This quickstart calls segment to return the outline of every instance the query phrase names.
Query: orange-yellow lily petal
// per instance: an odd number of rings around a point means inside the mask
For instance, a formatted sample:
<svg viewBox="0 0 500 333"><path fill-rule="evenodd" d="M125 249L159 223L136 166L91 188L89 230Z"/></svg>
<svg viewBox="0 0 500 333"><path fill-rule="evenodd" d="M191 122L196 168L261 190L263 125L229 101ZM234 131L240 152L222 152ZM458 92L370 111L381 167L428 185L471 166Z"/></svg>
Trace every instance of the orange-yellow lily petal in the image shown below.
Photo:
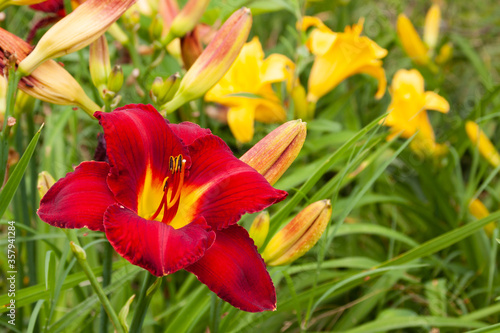
<svg viewBox="0 0 500 333"><path fill-rule="evenodd" d="M435 135L426 110L431 109L445 113L449 111L449 104L444 98L432 92L424 92L424 81L422 76L416 69L408 70L401 69L396 72L392 82L391 89L392 101L388 108L389 115L382 122L387 126L391 127L390 134L386 139L390 140L400 133L401 137L408 138L418 132L411 145L414 150L427 155L430 154L437 155L445 150L445 147L435 143Z"/></svg>
<svg viewBox="0 0 500 333"><path fill-rule="evenodd" d="M311 71L308 84L308 101L315 103L320 98L333 89L341 82L350 76L361 73L367 74L376 78L379 82L379 86L376 97L381 98L385 91L386 81L381 59L387 55L387 51L365 36L359 36L363 28L363 18L356 24L346 27L344 33L335 33L319 22L317 18L313 18L305 17L303 23L302 28L313 26L318 28L312 31L306 45L312 53L316 56Z"/></svg>
<svg viewBox="0 0 500 333"><path fill-rule="evenodd" d="M426 15L425 21L423 38L425 43L431 50L435 49L438 40L439 32L439 27L441 19L441 13L439 5L433 4L429 10Z"/></svg>
<svg viewBox="0 0 500 333"><path fill-rule="evenodd" d="M412 24L406 15L400 14L397 21L397 33L405 51L415 63L422 65L426 65L430 61L429 57L427 53L428 49L423 42Z"/></svg>
<svg viewBox="0 0 500 333"><path fill-rule="evenodd" d="M494 167L498 167L500 164L500 155L492 143L484 133L475 122L471 121L467 121L465 126L466 132L473 145L478 148L481 155Z"/></svg>
<svg viewBox="0 0 500 333"><path fill-rule="evenodd" d="M205 100L218 103L229 107L228 118L228 124L235 138L242 143L249 142L253 137L254 120L266 123L282 122L286 120L286 113L280 100L272 88L272 83L285 81L291 85L294 66L293 62L285 56L278 54L272 54L266 60L259 40L255 37L251 42L245 44L236 60L224 77L205 95Z"/></svg>
<svg viewBox="0 0 500 333"><path fill-rule="evenodd" d="M25 75L29 74L45 61L51 58L55 58L81 49L93 42L103 34L136 0L88 0L58 22L44 34L33 51L19 65L18 70Z"/></svg>

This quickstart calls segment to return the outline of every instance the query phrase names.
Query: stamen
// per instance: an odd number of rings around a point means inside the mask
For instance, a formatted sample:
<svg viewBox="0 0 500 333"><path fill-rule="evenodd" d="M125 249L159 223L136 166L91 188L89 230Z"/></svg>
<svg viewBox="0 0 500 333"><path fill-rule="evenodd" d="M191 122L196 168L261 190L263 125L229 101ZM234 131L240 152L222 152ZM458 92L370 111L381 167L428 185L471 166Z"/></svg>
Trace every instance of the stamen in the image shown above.
<svg viewBox="0 0 500 333"><path fill-rule="evenodd" d="M155 220L163 209L163 216L161 221L168 224L176 215L179 204L181 189L183 185L185 173L185 167L186 161L181 154L175 157L170 156L169 161L169 170L173 179L169 182L169 177L166 177L164 181L163 192L164 192L159 206L156 212L152 215L150 219Z"/></svg>

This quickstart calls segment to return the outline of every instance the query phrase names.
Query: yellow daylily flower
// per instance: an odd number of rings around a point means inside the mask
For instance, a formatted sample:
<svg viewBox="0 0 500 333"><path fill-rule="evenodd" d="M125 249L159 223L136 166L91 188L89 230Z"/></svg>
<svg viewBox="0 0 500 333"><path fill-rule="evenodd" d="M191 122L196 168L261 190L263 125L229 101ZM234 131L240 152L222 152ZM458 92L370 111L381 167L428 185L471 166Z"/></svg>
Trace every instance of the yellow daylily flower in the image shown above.
<svg viewBox="0 0 500 333"><path fill-rule="evenodd" d="M391 127L387 140L390 140L400 133L402 138L408 138L419 132L410 146L418 153L437 155L443 150L444 146L435 143L435 137L434 132L429 120L426 110L435 110L444 113L449 112L449 104L444 98L433 92L429 91L424 91L424 80L421 74L415 69L408 70L400 69L394 75L390 91L392 96L392 101L388 108L389 115L383 121L384 125Z"/></svg>
<svg viewBox="0 0 500 333"><path fill-rule="evenodd" d="M478 148L481 155L494 167L498 167L500 164L500 155L492 143L489 139L474 121L467 121L465 126L466 132L473 145Z"/></svg>
<svg viewBox="0 0 500 333"><path fill-rule="evenodd" d="M254 120L266 123L282 122L286 120L286 112L272 87L272 83L290 80L294 64L290 59L280 54L272 54L265 59L260 41L255 37L250 42L245 44L238 57L225 75L205 96L206 101L215 102L229 107L228 112L228 124L237 141L244 143L251 141L254 134Z"/></svg>
<svg viewBox="0 0 500 333"><path fill-rule="evenodd" d="M333 89L341 82L350 76L361 73L369 75L378 80L378 90L376 94L376 98L380 98L384 95L387 83L381 59L387 55L387 50L382 48L366 36L360 36L363 28L364 19L362 17L358 23L351 26L347 26L343 33L334 32L324 25L318 18L312 17L304 17L302 22L301 29L305 30L311 26L316 28L311 33L306 43L309 50L316 56L311 71L308 84L308 101L315 103L320 98Z"/></svg>

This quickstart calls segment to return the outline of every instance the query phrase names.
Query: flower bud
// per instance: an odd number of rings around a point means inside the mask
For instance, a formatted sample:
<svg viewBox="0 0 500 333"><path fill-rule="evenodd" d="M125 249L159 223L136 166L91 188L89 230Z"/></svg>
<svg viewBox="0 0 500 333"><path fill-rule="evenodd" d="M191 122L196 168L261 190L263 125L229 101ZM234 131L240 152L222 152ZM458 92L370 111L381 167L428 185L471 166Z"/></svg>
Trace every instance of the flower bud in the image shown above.
<svg viewBox="0 0 500 333"><path fill-rule="evenodd" d="M310 115L309 110L309 103L307 100L307 95L304 87L298 82L294 86L291 91L291 96L293 101L295 118L307 120L312 119L312 115Z"/></svg>
<svg viewBox="0 0 500 333"><path fill-rule="evenodd" d="M268 211L263 211L255 218L250 228L249 233L250 237L252 238L254 242L256 247L259 248L263 245L266 239L269 229L270 219Z"/></svg>
<svg viewBox="0 0 500 333"><path fill-rule="evenodd" d="M7 89L8 81L4 76L0 75L0 122L3 121L3 115L5 114L6 106L6 101Z"/></svg>
<svg viewBox="0 0 500 333"><path fill-rule="evenodd" d="M57 57L80 50L91 43L102 35L136 0L88 0L59 21L44 34L34 49L19 65L18 69L22 74L27 75L33 72L40 64L49 59Z"/></svg>
<svg viewBox="0 0 500 333"><path fill-rule="evenodd" d="M485 218L490 215L490 213L484 204L478 199L475 199L470 201L469 206L469 212L477 219L481 219ZM488 236L492 237L494 231L496 227L496 223L495 222L491 222L484 227L484 229Z"/></svg>
<svg viewBox="0 0 500 333"><path fill-rule="evenodd" d="M7 7L11 5L23 6L24 5L33 5L47 0L0 0L0 11Z"/></svg>
<svg viewBox="0 0 500 333"><path fill-rule="evenodd" d="M88 113L92 117L93 113L101 108L89 98L75 79L61 66L53 60L48 60L40 66L29 75L22 78L18 86L23 91L29 95L36 98L50 103L62 105L76 105L80 107ZM16 54L18 59L17 62L22 61L28 55L31 50L30 45L18 37L0 28L0 74L3 73L3 69L10 54Z"/></svg>
<svg viewBox="0 0 500 333"><path fill-rule="evenodd" d="M119 92L123 85L124 79L124 75L121 66L117 65L116 64L113 68L113 69L109 75L108 81L107 88L110 92L116 93Z"/></svg>
<svg viewBox="0 0 500 333"><path fill-rule="evenodd" d="M46 171L42 171L38 176L37 186L40 197L41 199L45 195L50 188L54 185L55 181L51 174Z"/></svg>
<svg viewBox="0 0 500 333"><path fill-rule="evenodd" d="M426 15L424 29L423 39L427 46L432 50L436 47L438 39L439 33L439 27L441 19L441 12L438 4L433 4L429 10Z"/></svg>
<svg viewBox="0 0 500 333"><path fill-rule="evenodd" d="M127 333L129 331L129 327L127 321L127 317L129 312L130 306L135 297L135 294L130 297L120 311L118 316L119 318L120 323Z"/></svg>
<svg viewBox="0 0 500 333"><path fill-rule="evenodd" d="M104 35L100 37L90 45L89 61L89 65L91 77L94 85L98 90L102 97L104 97L104 92L107 87L108 78L111 72L111 68L109 54L108 45L106 39Z"/></svg>
<svg viewBox="0 0 500 333"><path fill-rule="evenodd" d="M304 143L307 134L306 123L299 120L294 120L281 125L261 140L239 159L252 167L258 172L265 177L268 182L272 185L279 179L292 163L298 155Z"/></svg>
<svg viewBox="0 0 500 333"><path fill-rule="evenodd" d="M441 47L438 54L435 59L436 63L439 64L443 64L450 60L452 58L453 52L453 48L452 43L448 42Z"/></svg>
<svg viewBox="0 0 500 333"><path fill-rule="evenodd" d="M170 101L178 88L180 83L180 77L178 73L175 73L165 80L159 77L155 78L151 90L150 95L153 101L159 105L162 105Z"/></svg>
<svg viewBox="0 0 500 333"><path fill-rule="evenodd" d="M160 41L162 36L163 29L164 29L163 25L163 21L160 15L159 14L155 16L155 17L151 23L150 27L149 28L149 34L152 41Z"/></svg>
<svg viewBox="0 0 500 333"><path fill-rule="evenodd" d="M72 241L70 243L70 247L72 251L79 261L80 260L86 260L86 253L84 249Z"/></svg>
<svg viewBox="0 0 500 333"><path fill-rule="evenodd" d="M235 60L247 39L251 27L252 21L250 10L247 8L242 8L232 14L220 29L206 48L187 72L181 82L179 89L172 100L163 107L167 112L171 112L187 102L196 98L200 97L215 85L225 74L229 69Z"/></svg>
<svg viewBox="0 0 500 333"><path fill-rule="evenodd" d="M471 121L467 121L465 126L466 132L474 147L478 147L480 154L494 167L498 167L500 164L500 156L498 152L495 148L492 143L484 133L475 122Z"/></svg>
<svg viewBox="0 0 500 333"><path fill-rule="evenodd" d="M200 56L203 51L202 46L198 37L197 31L196 29L191 32L186 34L185 36L181 38L181 54L185 69L187 70L195 63L196 59Z"/></svg>
<svg viewBox="0 0 500 333"><path fill-rule="evenodd" d="M404 14L399 14L397 21L397 32L400 41L405 51L412 60L416 63L422 65L427 65L430 60L427 54L427 48L424 44L411 22Z"/></svg>
<svg viewBox="0 0 500 333"><path fill-rule="evenodd" d="M271 239L262 255L263 258L267 265L273 266L289 264L303 255L317 243L326 228L331 218L332 210L330 200L321 200L310 205L305 208Z"/></svg>
<svg viewBox="0 0 500 333"><path fill-rule="evenodd" d="M170 27L169 33L175 37L182 37L188 32L194 29L195 25L199 22L209 4L210 0L189 0L188 2L182 9L175 17Z"/></svg>

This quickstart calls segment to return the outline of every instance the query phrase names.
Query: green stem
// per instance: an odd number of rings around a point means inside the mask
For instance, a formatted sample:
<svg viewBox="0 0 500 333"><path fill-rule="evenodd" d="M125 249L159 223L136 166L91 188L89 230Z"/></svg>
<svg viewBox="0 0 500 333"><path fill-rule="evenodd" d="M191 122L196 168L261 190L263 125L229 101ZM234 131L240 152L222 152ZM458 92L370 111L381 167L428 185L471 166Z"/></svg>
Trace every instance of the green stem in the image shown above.
<svg viewBox="0 0 500 333"><path fill-rule="evenodd" d="M129 331L131 333L137 333L141 332L141 330L143 323L149 304L152 297L153 293L148 294L149 287L156 281L156 277L146 271L146 275L141 288L138 300L137 301L136 308Z"/></svg>
<svg viewBox="0 0 500 333"><path fill-rule="evenodd" d="M125 333L123 328L120 323L119 319L110 302L101 286L98 281L86 259L86 255L83 255L74 250L72 245L72 249L79 264L89 280L90 283L97 295L109 318L113 324L115 331L119 333ZM67 236L71 243L71 242L79 247L83 251L80 246L80 243L78 239L74 230L65 230Z"/></svg>
<svg viewBox="0 0 500 333"><path fill-rule="evenodd" d="M108 241L104 245L104 251L103 272L103 276L102 287L105 288L109 285L111 281L112 265L112 259L113 249ZM100 322L100 332L107 332L108 318L106 314L106 309L101 305Z"/></svg>

